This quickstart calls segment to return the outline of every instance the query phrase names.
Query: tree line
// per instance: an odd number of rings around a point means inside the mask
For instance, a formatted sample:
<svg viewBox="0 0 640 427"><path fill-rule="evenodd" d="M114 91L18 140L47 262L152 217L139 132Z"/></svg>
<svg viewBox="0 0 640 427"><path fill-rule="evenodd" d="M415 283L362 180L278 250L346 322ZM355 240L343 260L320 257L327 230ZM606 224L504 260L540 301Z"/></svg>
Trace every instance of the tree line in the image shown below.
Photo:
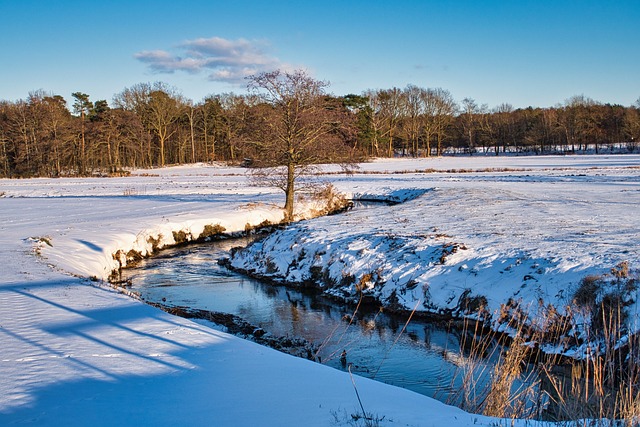
<svg viewBox="0 0 640 427"><path fill-rule="evenodd" d="M287 94L277 92L287 88L267 79L283 75L276 72L251 77L246 94L212 94L197 103L184 97L177 89L161 82L136 84L115 95L110 103L105 100L92 101L89 94L73 92L71 104L61 96L39 90L18 101L0 101L0 177L79 176L120 173L127 168L147 168L172 164L221 161L269 166L288 164L275 156L291 156L291 152L268 149L268 141L294 141L294 132L307 131L305 142L304 158L298 164L326 161L360 160L370 157L412 156L417 157L439 156L449 153L463 154L525 152L538 154L612 150L616 149L637 150L640 137L640 99L632 106L604 104L581 95L549 108L516 108L506 103L491 109L468 97L457 103L450 92L441 88L425 88L413 85L402 88L368 90L358 95L334 96L322 90L327 84L299 73L305 79L294 95L298 101L313 97L314 105L301 116L282 116L305 103L286 105L276 118L276 100L288 102ZM323 155L313 156L321 146Z"/></svg>

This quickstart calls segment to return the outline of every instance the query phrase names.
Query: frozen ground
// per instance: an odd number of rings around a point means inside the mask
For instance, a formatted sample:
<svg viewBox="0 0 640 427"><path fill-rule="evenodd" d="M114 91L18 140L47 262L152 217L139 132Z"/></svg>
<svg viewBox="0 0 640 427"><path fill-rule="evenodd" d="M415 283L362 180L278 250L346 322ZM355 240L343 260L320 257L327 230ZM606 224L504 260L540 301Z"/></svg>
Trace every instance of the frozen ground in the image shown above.
<svg viewBox="0 0 640 427"><path fill-rule="evenodd" d="M279 192L248 186L242 169L200 165L139 172L126 178L0 180L0 387L0 425L111 425L321 426L345 424L360 409L348 374L268 349L187 320L171 316L87 278L105 279L117 264L114 253L133 249L144 254L155 244L172 244L174 230L198 237L206 225L221 225L229 232L281 217ZM576 157L465 158L375 162L364 165L355 176L327 175L344 192L381 196L409 188L431 189L425 195L401 205L402 210L389 210L377 221L360 212L341 218L349 257L358 251L380 253L376 238L389 229L417 254L403 253L408 257L430 250L422 245L441 238L466 245L434 270L447 276L452 270L496 301L515 292L499 281L494 292L491 280L512 275L506 267L521 258L529 270L535 261L553 281L549 285L538 276L534 286L546 292L588 272L605 270L622 258L637 266L639 225L634 211L640 200L640 156ZM414 393L357 377L358 389L366 410L384 418L380 425L490 425L497 421L467 413ZM305 223L306 237L321 245L322 228L336 236L331 217ZM434 302L446 293L446 280L415 270L409 274L429 283ZM389 271L404 278L399 260L390 257ZM364 271L368 261L345 258L343 262ZM483 267L501 263L503 272L483 273ZM490 168L512 171L452 173L447 170L484 170ZM442 173L393 173L433 169ZM457 281L448 283L457 289L461 286Z"/></svg>
<svg viewBox="0 0 640 427"><path fill-rule="evenodd" d="M540 323L548 311L573 314L574 326L568 335L583 339L587 308L576 306L573 301L582 279L588 276L603 277L605 283L598 298L621 287L611 270L628 264L630 277L637 276L640 247L640 168L635 157L585 158L540 157L487 159L474 158L465 163L460 159L444 158L422 163L407 161L401 164L408 170L431 168L454 170L458 173L366 174L333 181L342 190L366 199L378 199L386 193L402 204L357 210L336 218L330 217L299 223L237 253L232 262L235 267L275 280L304 284L309 281L324 282L326 293L357 301L361 290L390 307L434 313L491 317L495 329L506 330L508 317L499 317L501 306L509 301L528 317L528 324ZM624 295L631 329L638 328L637 291ZM545 350L574 355L587 347L571 345L582 340L564 340L564 348L549 347ZM366 164L363 170L390 170L401 163ZM477 174L468 170L484 170Z"/></svg>

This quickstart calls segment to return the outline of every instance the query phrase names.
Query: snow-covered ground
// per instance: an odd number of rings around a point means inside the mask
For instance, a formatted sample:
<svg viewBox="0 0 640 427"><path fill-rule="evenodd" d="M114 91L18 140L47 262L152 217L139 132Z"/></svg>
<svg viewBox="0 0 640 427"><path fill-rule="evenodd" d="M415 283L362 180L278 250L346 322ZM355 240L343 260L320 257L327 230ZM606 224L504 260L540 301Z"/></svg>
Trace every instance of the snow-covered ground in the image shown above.
<svg viewBox="0 0 640 427"><path fill-rule="evenodd" d="M307 426L346 425L360 409L349 375L306 360L294 358L182 318L176 318L87 278L104 279L119 265L114 254L134 250L144 255L155 245L173 244L175 231L197 238L207 225L224 227L228 233L281 218L282 195L275 190L249 187L242 169L200 165L139 172L122 178L0 180L0 425L126 425ZM326 176L343 192L379 196L416 188L430 191L393 209L360 211L341 217L322 218L301 224L306 233L298 237L321 244L321 229L345 248L343 264L355 271L367 271L384 261L389 279L410 277L419 284L402 294L406 306L422 296L426 284L434 304L473 284L473 294L485 294L491 303L514 294L513 281L529 296L529 288L550 296L585 274L606 271L623 259L637 267L639 222L635 213L640 200L640 156L461 158L380 161L363 165L358 173L350 176L335 174ZM492 425L493 420L464 412L415 393L356 377L357 386L365 409L383 419L380 425ZM440 239L465 246L428 270L421 257ZM378 258L384 247L378 239L385 233L396 234L400 257ZM417 261L423 270L404 271L402 266ZM435 170L440 173L396 173ZM524 281L524 268L534 278Z"/></svg>
<svg viewBox="0 0 640 427"><path fill-rule="evenodd" d="M329 217L301 223L280 231L236 254L232 266L275 280L292 283L322 282L328 294L357 301L361 290L390 307L433 313L490 317L496 330L508 330L510 317L498 314L506 303L528 317L527 324L547 321L545 313L571 314L575 324L569 335L576 340L563 340L564 348L548 347L547 351L561 352L573 356L587 347L584 338L587 307L577 307L573 301L582 279L588 276L603 278L599 298L622 287L612 269L628 268L630 285L636 279L640 252L640 167L637 156L601 157L554 157L442 159L367 164L362 169L392 171L400 165L410 171L431 168L456 172L364 175L333 181L341 190L365 199L379 199L387 193L398 205L356 210L337 218ZM622 297L630 315L628 321L632 328L637 328L640 307L635 288Z"/></svg>

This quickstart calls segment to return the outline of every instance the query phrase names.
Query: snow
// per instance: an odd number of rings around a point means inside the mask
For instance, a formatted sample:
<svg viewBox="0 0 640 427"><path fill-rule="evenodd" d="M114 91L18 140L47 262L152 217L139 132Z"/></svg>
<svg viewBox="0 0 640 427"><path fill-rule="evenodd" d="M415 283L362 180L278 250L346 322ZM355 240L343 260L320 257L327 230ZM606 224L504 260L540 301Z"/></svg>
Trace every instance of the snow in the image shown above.
<svg viewBox="0 0 640 427"><path fill-rule="evenodd" d="M550 304L563 314L573 310L572 298L583 277L590 276L610 276L611 269L624 262L629 263L633 274L637 274L640 245L640 217L636 214L640 201L640 171L637 157L627 156L601 158L585 156L566 158L473 158L466 162L458 158L444 158L431 161L416 161L379 163L388 173L380 176L368 175L369 181L359 184L350 179L334 180L339 189L369 200L386 198L403 204L354 211L336 218L325 218L298 224L272 235L235 256L231 265L275 280L300 283L320 277L328 278L325 293L357 301L361 289L383 302L410 310L417 304L421 312L465 314L464 298L486 298L485 313L493 316L495 330L505 330L497 315L502 305L513 299L533 325ZM410 171L437 167L457 172L439 172L400 174L391 167L401 165ZM629 322L632 329L638 327L638 306L633 305ZM372 182L378 182L377 194L371 194ZM638 300L635 291L629 301Z"/></svg>
<svg viewBox="0 0 640 427"><path fill-rule="evenodd" d="M360 408L348 374L239 339L202 324L169 315L111 288L104 281L118 264L113 255L134 250L147 255L157 246L174 244L173 232L182 231L195 238L209 225L220 225L228 232L282 218L282 195L276 190L249 186L243 169L206 164L134 172L131 177L113 178L0 180L0 425L134 425L299 426L346 425ZM494 304L515 293L507 278L523 278L525 269L538 280L527 286L551 299L585 274L607 270L624 258L637 266L639 225L635 213L640 200L640 156L488 157L377 161L365 164L353 175L332 173L325 177L346 194L395 195L402 204L302 222L291 230L305 230L289 238L289 248L303 243L338 251L354 274L384 263L384 277L402 283L408 276L420 284L402 295L407 306L419 298L426 282L434 304L444 304L448 298L473 285L474 293L484 293ZM380 425L490 425L501 421L467 413L415 393L355 376L365 410L383 418ZM423 261L434 257L444 241L466 246L447 257L445 263L426 270ZM284 267L291 250L271 254Z"/></svg>

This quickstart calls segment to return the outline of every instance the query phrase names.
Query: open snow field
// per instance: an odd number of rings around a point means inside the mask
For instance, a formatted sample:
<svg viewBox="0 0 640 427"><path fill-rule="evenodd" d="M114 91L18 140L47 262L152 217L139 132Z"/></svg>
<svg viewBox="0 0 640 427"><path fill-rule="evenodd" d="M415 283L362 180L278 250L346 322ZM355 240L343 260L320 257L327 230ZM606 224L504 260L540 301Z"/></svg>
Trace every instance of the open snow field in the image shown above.
<svg viewBox="0 0 640 427"><path fill-rule="evenodd" d="M360 410L349 375L306 360L298 359L152 308L87 277L105 279L118 264L113 255L119 250L151 251L152 243L173 244L172 231L184 231L198 237L206 225L222 225L227 232L244 230L245 226L280 219L283 196L275 190L248 186L243 169L201 165L135 172L127 178L0 180L0 425L122 425L311 426L344 425ZM377 219L363 213L339 218L349 226L341 231L346 250L342 266L361 272L384 260L390 278L411 276L418 284L427 284L433 303L444 303L454 291L472 286L494 303L515 293L513 279L522 285L524 267L533 272L519 295L544 295L559 304L565 300L557 292L584 275L606 271L624 259L637 269L640 238L640 155L561 157L487 157L381 161L365 164L356 175L327 175L342 192L379 196L411 188L429 189L426 193ZM355 377L365 410L383 418L381 425L490 425L494 420L470 414L415 393ZM437 235L466 246L432 269L420 256ZM399 257L379 258L382 247L374 240L384 233L394 233L411 251L395 251L419 267L407 273ZM320 230L326 230L332 240L338 236L330 217L306 222L303 237L323 245ZM406 306L420 299L425 286L417 286L405 292ZM424 171L434 169L439 173L393 173L400 171ZM287 255L271 254L280 260Z"/></svg>

